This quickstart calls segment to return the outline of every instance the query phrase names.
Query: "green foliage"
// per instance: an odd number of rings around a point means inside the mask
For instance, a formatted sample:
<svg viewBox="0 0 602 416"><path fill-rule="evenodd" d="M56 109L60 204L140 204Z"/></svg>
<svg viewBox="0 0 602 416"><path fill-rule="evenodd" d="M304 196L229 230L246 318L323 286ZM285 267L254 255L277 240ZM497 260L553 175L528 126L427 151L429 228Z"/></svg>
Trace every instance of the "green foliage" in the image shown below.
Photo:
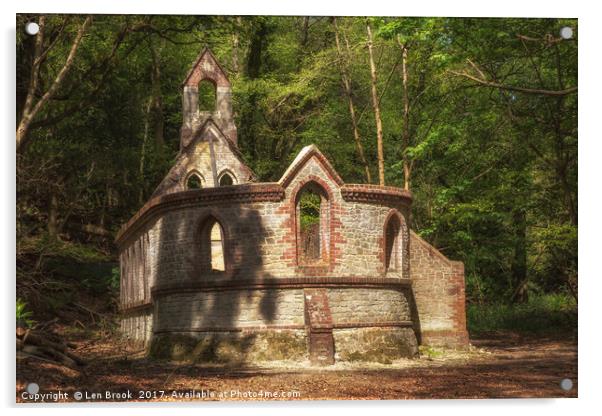
<svg viewBox="0 0 602 416"><path fill-rule="evenodd" d="M321 199L320 195L310 191L304 191L299 200L299 206L301 222L301 230L305 230L314 224L319 223L320 219L320 209Z"/></svg>
<svg viewBox="0 0 602 416"><path fill-rule="evenodd" d="M341 83L341 60L335 44L333 20L325 17L229 16L101 16L95 16L63 87L36 118L27 152L19 157L17 192L18 263L35 263L31 257L69 259L82 263L105 263L114 259L113 235L142 206L171 167L179 149L182 97L180 84L203 45L210 46L231 80L240 151L261 181L277 181L303 145L315 143L347 183L359 183L367 180L356 149L346 95ZM386 185L401 186L404 182L404 155L412 166L410 182L414 198L411 227L449 257L465 262L468 301L476 303L515 299L517 293L560 293L577 286L577 94L551 96L485 87L459 74L482 76L508 86L555 90L577 86L577 21L573 19L374 17L368 19L373 31L384 141ZM357 118L357 127L372 176L376 177L376 132L370 92L370 72L366 49L366 17L336 18ZM60 36L41 65L41 89L47 88L63 64L82 16L49 16L45 46ZM31 70L32 38L17 32L17 119L21 113ZM78 279L92 292L116 288L117 271L105 270ZM407 48L407 86L410 108L407 126L403 116L404 94L400 44ZM303 201L302 227L316 223L318 199ZM576 37L571 40L557 40L558 29L571 25ZM52 197L56 202L56 232L49 230ZM403 128L408 127L410 145L403 147ZM90 224L102 230L101 235L89 233ZM17 15L20 23L36 16Z"/></svg>
<svg viewBox="0 0 602 416"><path fill-rule="evenodd" d="M111 273L109 281L109 285L112 290L117 291L119 290L120 286L120 271L119 267L116 266L111 269Z"/></svg>
<svg viewBox="0 0 602 416"><path fill-rule="evenodd" d="M66 241L51 237L46 232L38 236L29 238L25 238L19 241L19 254L37 254L46 257L63 258L72 260L80 263L109 261L109 256L94 246L71 241Z"/></svg>
<svg viewBox="0 0 602 416"><path fill-rule="evenodd" d="M444 352L435 348L431 346L427 346L421 345L420 347L419 345L419 350L420 354L429 358L430 359L435 359L444 356Z"/></svg>
<svg viewBox="0 0 602 416"><path fill-rule="evenodd" d="M35 323L35 321L31 319L34 313L26 309L27 305L21 298L17 298L16 303L16 319L17 323L23 324L28 327L32 327Z"/></svg>
<svg viewBox="0 0 602 416"><path fill-rule="evenodd" d="M480 305L476 304L469 305L467 309L467 325L470 334L481 334L496 331L513 331L521 333L540 334L576 333L577 323L577 306L574 299L564 292L555 294L538 295L531 297L527 303L518 304L496 303Z"/></svg>

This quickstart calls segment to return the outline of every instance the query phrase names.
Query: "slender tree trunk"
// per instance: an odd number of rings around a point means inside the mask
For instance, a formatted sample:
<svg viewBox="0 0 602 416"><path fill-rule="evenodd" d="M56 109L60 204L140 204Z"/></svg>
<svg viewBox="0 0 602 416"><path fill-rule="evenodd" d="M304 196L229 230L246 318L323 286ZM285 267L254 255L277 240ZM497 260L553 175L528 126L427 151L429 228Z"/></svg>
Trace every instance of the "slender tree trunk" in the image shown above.
<svg viewBox="0 0 602 416"><path fill-rule="evenodd" d="M237 15L236 20L236 26L232 36L232 67L234 74L238 75L240 71L239 56L239 51L240 37L239 33L242 28L242 17Z"/></svg>
<svg viewBox="0 0 602 416"><path fill-rule="evenodd" d="M308 39L309 20L309 16L307 16L303 17L302 35L301 44L303 47L306 46Z"/></svg>
<svg viewBox="0 0 602 416"><path fill-rule="evenodd" d="M348 100L348 104L351 120L356 147L361 163L363 164L367 183L371 183L371 176L369 166L365 156L357 123L351 87L351 83L347 68L348 60L344 58L341 49L336 18L333 18L333 22L335 31L335 38L338 55L340 63L342 81L344 86L346 95Z"/></svg>
<svg viewBox="0 0 602 416"><path fill-rule="evenodd" d="M564 196L565 202L569 215L570 221L572 226L577 226L578 222L578 215L577 211L573 197L573 193L570 187L568 179L566 173L566 169L561 169L557 174L560 180Z"/></svg>
<svg viewBox="0 0 602 416"><path fill-rule="evenodd" d="M260 21L257 26L251 38L246 68L246 76L250 79L257 79L261 73L261 68L263 51L268 33L268 28L264 21ZM251 152L252 157L256 159L258 156L258 141L256 138L256 132L254 119L257 109L258 96L256 92L252 92L248 98L248 109L243 112L241 116L241 124L243 128L241 132L244 139L245 144Z"/></svg>
<svg viewBox="0 0 602 416"><path fill-rule="evenodd" d="M152 65L151 77L152 99L152 116L154 128L154 132L155 144L159 149L163 147L165 142L164 139L164 118L162 98L161 87L161 76L160 59L161 47L158 52L151 43Z"/></svg>
<svg viewBox="0 0 602 416"><path fill-rule="evenodd" d="M49 203L48 212L48 220L47 227L48 233L52 238L56 238L59 232L58 215L58 198L54 190L51 194Z"/></svg>
<svg viewBox="0 0 602 416"><path fill-rule="evenodd" d="M514 257L513 256L511 268L513 292L512 300L513 302L517 301L521 302L527 300L527 293L526 289L527 277L527 244L526 239L527 227L526 214L524 210L518 209L513 214L513 219L515 230Z"/></svg>
<svg viewBox="0 0 602 416"><path fill-rule="evenodd" d="M140 182L139 189L139 203L142 205L144 202L144 169L145 165L146 149L148 140L150 120L153 101L153 97L150 97L146 106L145 113L144 132L143 139L141 147L141 151L139 167L139 178Z"/></svg>
<svg viewBox="0 0 602 416"><path fill-rule="evenodd" d="M402 59L402 75L403 97L403 118L402 135L403 155L404 187L405 190L410 190L411 167L408 158L407 149L409 148L410 142L409 118L410 112L408 88L408 77L407 64L408 50L406 45L402 44L398 38L397 40L398 44L401 49Z"/></svg>
<svg viewBox="0 0 602 416"><path fill-rule="evenodd" d="M38 36L35 46L34 58L28 91L23 112L16 131L16 142L17 152L21 153L25 150L29 140L29 130L34 119L47 102L52 99L64 81L73 64L78 49L84 34L92 19L89 15L80 27L72 44L71 48L64 64L50 87L34 105L33 102L38 88L39 78L39 69L44 52L42 52L45 23L45 17L41 16L39 20L40 30L36 36Z"/></svg>
<svg viewBox="0 0 602 416"><path fill-rule="evenodd" d="M371 91L374 114L375 115L377 138L377 153L378 161L379 183L381 186L385 186L384 165L383 136L382 124L380 110L379 99L377 91L377 73L373 55L373 40L371 28L369 22L367 21L366 25L368 37L368 47L370 67L371 77Z"/></svg>

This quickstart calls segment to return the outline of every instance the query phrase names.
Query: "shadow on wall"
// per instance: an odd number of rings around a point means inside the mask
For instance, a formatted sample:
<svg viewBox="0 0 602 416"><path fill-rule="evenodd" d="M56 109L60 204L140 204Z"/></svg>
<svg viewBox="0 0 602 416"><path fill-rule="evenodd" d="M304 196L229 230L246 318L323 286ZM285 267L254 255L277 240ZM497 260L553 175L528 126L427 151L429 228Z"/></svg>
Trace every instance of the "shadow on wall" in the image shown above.
<svg viewBox="0 0 602 416"><path fill-rule="evenodd" d="M269 342L263 342L259 337L274 336L270 331L254 332L230 331L246 320L248 325L272 324L276 318L278 295L277 291L268 289L258 290L228 287L228 282L237 282L259 278L271 278L263 270L261 245L269 236L256 209L229 204L225 206L188 208L186 214L182 211L165 215L161 223L158 257L156 288L170 288L171 294L158 293L154 300L154 327L156 331L151 342L150 355L159 358L214 362L246 362L253 354L253 359L267 358ZM222 226L223 270L216 266L215 252L211 248L215 248L216 241L214 223ZM220 289L210 289L211 282L219 282ZM296 347L300 351L306 347L300 344ZM175 287L186 288L176 293Z"/></svg>

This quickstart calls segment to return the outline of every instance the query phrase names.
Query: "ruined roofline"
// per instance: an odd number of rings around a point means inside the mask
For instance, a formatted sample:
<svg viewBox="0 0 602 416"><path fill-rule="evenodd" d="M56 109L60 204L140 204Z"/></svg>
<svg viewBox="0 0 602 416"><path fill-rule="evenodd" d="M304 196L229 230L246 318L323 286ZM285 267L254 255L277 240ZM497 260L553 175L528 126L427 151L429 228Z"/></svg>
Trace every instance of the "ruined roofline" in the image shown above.
<svg viewBox="0 0 602 416"><path fill-rule="evenodd" d="M308 161L315 157L322 163L328 173L337 184L344 200L368 203L400 203L410 206L413 199L411 192L398 187L369 184L345 184L328 160L319 150L316 146L312 144L302 149L278 182L254 182L223 187L213 187L194 190L188 190L151 197L132 217L128 222L121 227L116 236L115 241L118 245L124 242L137 224L143 223L154 215L156 211L167 207L193 203L205 202L208 206L214 203L220 203L224 201L243 202L279 201L283 199L285 189Z"/></svg>
<svg viewBox="0 0 602 416"><path fill-rule="evenodd" d="M206 188L176 192L152 198L138 210L127 223L122 226L115 237L116 244L120 245L125 242L132 233L155 215L167 209L188 205L195 206L202 203L209 207L226 201L237 202L278 202L283 199L285 188L278 182L258 182L219 187ZM341 194L344 200L368 203L400 203L411 206L412 198L410 194L398 188L361 184L343 184L340 189Z"/></svg>

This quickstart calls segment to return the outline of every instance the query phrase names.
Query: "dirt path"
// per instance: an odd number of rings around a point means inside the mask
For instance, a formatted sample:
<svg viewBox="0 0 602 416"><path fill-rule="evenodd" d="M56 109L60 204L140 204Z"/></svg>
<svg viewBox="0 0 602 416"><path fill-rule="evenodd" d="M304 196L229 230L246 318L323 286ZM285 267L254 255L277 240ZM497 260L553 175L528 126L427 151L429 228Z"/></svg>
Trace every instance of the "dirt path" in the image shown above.
<svg viewBox="0 0 602 416"><path fill-rule="evenodd" d="M471 349L467 352L441 351L413 360L399 360L388 366L339 364L327 369L309 369L295 365L291 366L281 365L273 369L253 368L225 368L152 362L137 356L123 347L98 341L80 343L78 351L91 362L83 373L31 359L20 362L17 367L17 401L23 402L22 393L30 381L40 384L40 392L60 390L69 394L67 401L73 401L74 392L98 393L103 401L108 390L114 393L131 392L133 400L248 400L411 399L456 398L567 397L577 397L577 346L575 341L563 339L523 339L506 335L473 340ZM571 379L574 387L568 392L560 388L560 381L566 378ZM275 391L281 397L273 397Z"/></svg>

